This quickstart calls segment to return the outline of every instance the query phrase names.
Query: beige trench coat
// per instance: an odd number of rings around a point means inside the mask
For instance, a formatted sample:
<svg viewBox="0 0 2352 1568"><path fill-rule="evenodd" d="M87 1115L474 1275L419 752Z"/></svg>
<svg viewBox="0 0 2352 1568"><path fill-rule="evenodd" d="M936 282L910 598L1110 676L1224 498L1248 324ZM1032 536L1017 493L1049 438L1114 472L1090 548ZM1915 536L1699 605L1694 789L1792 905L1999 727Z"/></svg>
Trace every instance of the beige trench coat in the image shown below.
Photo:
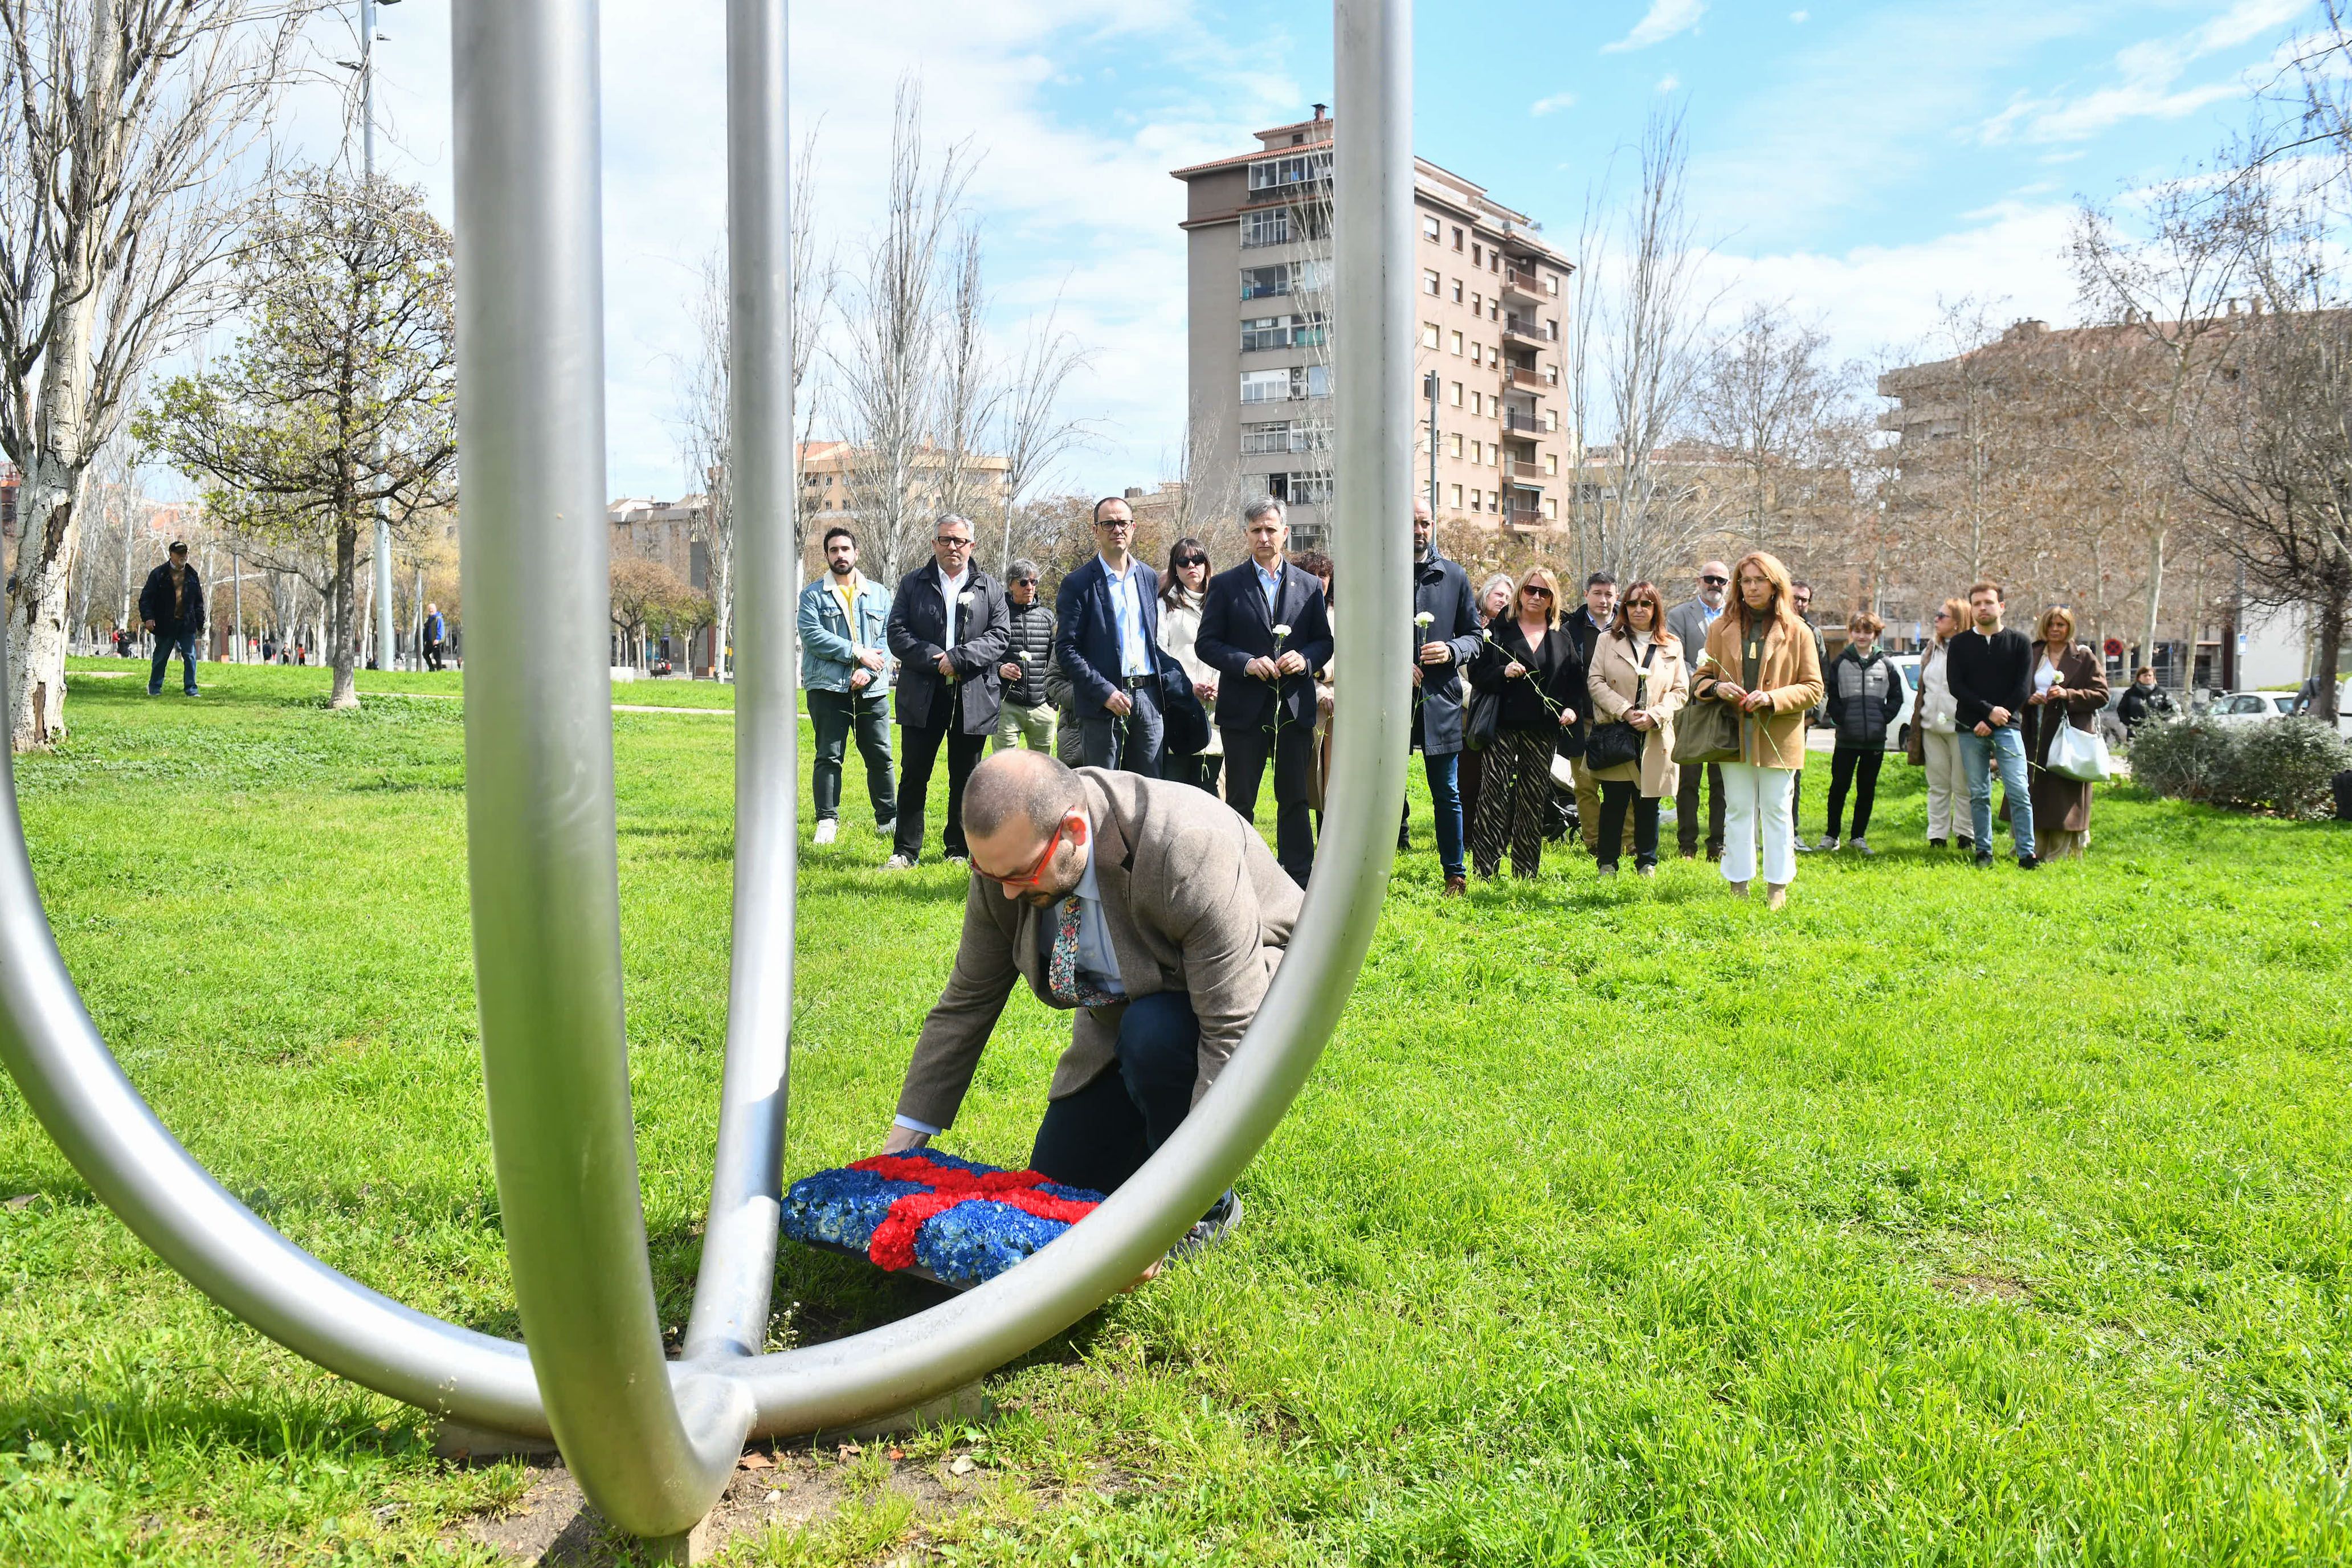
<svg viewBox="0 0 2352 1568"><path fill-rule="evenodd" d="M1659 638L1648 674L1648 711L1660 722L1648 733L1639 763L1592 771L1595 779L1604 782L1638 781L1641 795L1647 797L1672 795L1678 787L1678 769L1672 760L1674 717L1689 699L1689 678L1679 640L1669 633ZM1612 720L1633 706L1641 661L1631 641L1612 632L1595 638L1587 680L1595 721Z"/></svg>

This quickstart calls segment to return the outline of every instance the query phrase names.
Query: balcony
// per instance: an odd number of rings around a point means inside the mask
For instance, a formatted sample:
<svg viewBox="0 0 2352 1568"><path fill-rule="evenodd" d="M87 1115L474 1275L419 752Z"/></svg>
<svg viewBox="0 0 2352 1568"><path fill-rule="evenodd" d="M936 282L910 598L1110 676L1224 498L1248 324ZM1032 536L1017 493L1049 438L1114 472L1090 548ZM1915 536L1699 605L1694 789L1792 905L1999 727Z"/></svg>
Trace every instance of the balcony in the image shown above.
<svg viewBox="0 0 2352 1568"><path fill-rule="evenodd" d="M1517 268L1506 268L1504 292L1507 299L1514 297L1536 303L1549 302L1553 297L1545 292L1540 279L1534 272L1522 270Z"/></svg>
<svg viewBox="0 0 2352 1568"><path fill-rule="evenodd" d="M1557 345L1557 338L1545 322L1514 313L1506 316L1503 327L1505 337L1518 346L1529 348L1549 348Z"/></svg>
<svg viewBox="0 0 2352 1568"><path fill-rule="evenodd" d="M1506 457L1501 465L1503 476L1513 482L1533 489L1540 489L1548 477L1536 460Z"/></svg>
<svg viewBox="0 0 2352 1568"><path fill-rule="evenodd" d="M1507 510L1507 520L1511 527L1530 530L1541 528L1546 522L1538 506L1523 507L1514 504Z"/></svg>
<svg viewBox="0 0 2352 1568"><path fill-rule="evenodd" d="M1508 432L1534 435L1551 434L1538 413L1507 408L1503 420L1504 428Z"/></svg>
<svg viewBox="0 0 2352 1568"><path fill-rule="evenodd" d="M1513 365L1507 367L1506 384L1508 388L1538 392L1550 389L1557 384L1537 370Z"/></svg>

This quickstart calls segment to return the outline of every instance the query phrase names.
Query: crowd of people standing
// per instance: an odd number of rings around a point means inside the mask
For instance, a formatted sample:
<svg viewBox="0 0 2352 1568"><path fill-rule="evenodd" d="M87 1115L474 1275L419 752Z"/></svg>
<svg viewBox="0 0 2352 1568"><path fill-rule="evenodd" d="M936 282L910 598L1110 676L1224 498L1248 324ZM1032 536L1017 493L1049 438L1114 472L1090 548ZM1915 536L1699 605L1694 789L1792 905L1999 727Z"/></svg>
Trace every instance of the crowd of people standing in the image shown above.
<svg viewBox="0 0 2352 1568"><path fill-rule="evenodd" d="M1768 552L1700 563L1689 598L1670 604L1659 584L1591 573L1573 605L1549 566L1473 583L1437 546L1427 507L1415 508L1412 625L1398 634L1413 688L1411 746L1422 754L1445 893L1501 871L1531 878L1570 826L1603 877L1656 874L1669 802L1680 855L1714 860L1735 895L1762 879L1768 903L1781 905L1803 852L1874 853L1869 836L1891 733L1927 779L1928 844L1993 863L1997 821L2005 817L2015 862L2026 869L2088 846L2092 789L2048 765L2062 726L2090 730L2109 695L2103 666L2063 606L2046 610L2028 634L2008 626L2001 586L1982 581L1939 607L1912 683L1879 642L1885 626L1867 610L1849 616L1836 658L1811 616L1811 590ZM1048 603L1037 563L1014 559L1002 584L972 561L973 527L952 514L938 521L931 560L888 591L858 574L855 531L837 524L824 538L827 571L801 595L802 673L815 731L816 842L836 840L845 754L856 740L877 833L891 839L890 869L915 866L925 849L923 805L940 751L947 752L949 808L940 845L951 860L968 857L960 822L964 783L988 746L1050 752L1066 763L1173 779L1217 795L1250 820L1271 772L1276 859L1302 884L1314 864L1339 680L1330 614L1337 568L1318 552L1290 554L1286 506L1267 497L1244 510L1246 558L1219 572L1201 539L1177 539L1161 568L1131 553L1136 523L1128 501L1112 496L1093 508L1094 554L1063 577ZM1822 723L1833 732L1823 833L1810 843L1798 825L1809 731Z"/></svg>

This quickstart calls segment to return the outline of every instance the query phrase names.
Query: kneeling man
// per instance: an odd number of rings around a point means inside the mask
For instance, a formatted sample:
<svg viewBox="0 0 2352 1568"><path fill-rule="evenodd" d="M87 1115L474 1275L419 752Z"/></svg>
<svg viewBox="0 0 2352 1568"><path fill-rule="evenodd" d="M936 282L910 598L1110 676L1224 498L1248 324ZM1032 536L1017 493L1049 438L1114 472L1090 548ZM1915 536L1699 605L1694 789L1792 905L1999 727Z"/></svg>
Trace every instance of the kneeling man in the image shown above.
<svg viewBox="0 0 2352 1568"><path fill-rule="evenodd" d="M1251 826L1213 795L1189 785L1123 772L1070 768L1046 754L1024 750L996 752L972 773L962 806L971 870L959 952L942 996L927 1018L909 1066L886 1152L904 1152L952 1124L990 1035L1017 980L1049 1005L1074 1011L1073 1040L1055 1068L1030 1166L1056 1182L1108 1192L1123 1184L1169 1136L1217 1077L1258 1008L1290 936L1303 895ZM1234 1215L1230 1193L1203 1224L1222 1231Z"/></svg>

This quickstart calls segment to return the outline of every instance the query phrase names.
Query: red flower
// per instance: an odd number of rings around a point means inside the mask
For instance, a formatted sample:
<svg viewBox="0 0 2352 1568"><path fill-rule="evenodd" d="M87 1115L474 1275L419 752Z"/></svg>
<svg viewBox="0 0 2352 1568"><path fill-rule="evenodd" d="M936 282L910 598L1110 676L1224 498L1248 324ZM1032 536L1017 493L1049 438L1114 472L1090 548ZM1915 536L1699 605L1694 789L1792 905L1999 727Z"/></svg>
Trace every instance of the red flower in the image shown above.
<svg viewBox="0 0 2352 1568"><path fill-rule="evenodd" d="M916 1237L928 1219L967 1202L978 1200L1003 1203L1041 1218L1073 1224L1098 1206L1092 1202L1066 1199L1034 1190L1050 1179L1033 1170L975 1173L911 1156L882 1155L857 1162L847 1168L870 1173L890 1181L918 1184L930 1190L898 1197L868 1242L869 1259L887 1270L900 1270L914 1264Z"/></svg>

